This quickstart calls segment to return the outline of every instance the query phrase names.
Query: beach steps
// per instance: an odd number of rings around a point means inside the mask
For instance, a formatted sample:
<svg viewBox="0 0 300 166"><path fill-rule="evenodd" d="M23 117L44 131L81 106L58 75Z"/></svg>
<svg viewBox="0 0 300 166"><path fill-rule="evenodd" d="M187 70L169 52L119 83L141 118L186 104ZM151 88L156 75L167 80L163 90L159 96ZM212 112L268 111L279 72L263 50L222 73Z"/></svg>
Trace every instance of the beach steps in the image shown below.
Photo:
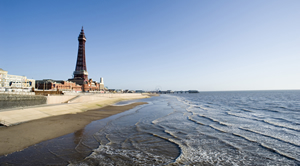
<svg viewBox="0 0 300 166"><path fill-rule="evenodd" d="M62 103L70 103L74 100L80 97L80 95L78 95L74 97Z"/></svg>

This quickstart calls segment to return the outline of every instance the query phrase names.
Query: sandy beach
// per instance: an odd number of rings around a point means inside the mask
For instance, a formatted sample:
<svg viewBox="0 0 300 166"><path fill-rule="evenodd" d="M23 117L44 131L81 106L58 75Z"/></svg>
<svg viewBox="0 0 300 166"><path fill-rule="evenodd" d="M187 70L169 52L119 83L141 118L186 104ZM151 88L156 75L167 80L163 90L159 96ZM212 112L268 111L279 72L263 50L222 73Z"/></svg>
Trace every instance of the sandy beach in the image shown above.
<svg viewBox="0 0 300 166"><path fill-rule="evenodd" d="M83 128L92 121L102 119L122 112L133 108L138 105L147 104L144 102L140 102L122 106L108 106L101 108L75 114L68 114L56 116L49 117L31 121L14 126L0 128L0 155L4 155L12 153L18 151L22 150L30 146L38 143L74 132L75 132Z"/></svg>

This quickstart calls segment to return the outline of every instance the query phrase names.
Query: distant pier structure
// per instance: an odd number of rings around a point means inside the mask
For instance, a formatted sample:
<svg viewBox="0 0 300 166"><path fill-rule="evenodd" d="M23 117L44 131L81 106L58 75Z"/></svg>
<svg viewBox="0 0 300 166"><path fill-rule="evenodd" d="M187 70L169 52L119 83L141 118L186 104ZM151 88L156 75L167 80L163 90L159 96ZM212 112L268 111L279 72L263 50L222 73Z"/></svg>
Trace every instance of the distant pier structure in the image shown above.
<svg viewBox="0 0 300 166"><path fill-rule="evenodd" d="M176 91L173 93L199 93L199 91L197 90L190 90L186 91Z"/></svg>
<svg viewBox="0 0 300 166"><path fill-rule="evenodd" d="M157 91L156 93L162 94L166 94L181 93L199 93L199 91L198 90L194 90L182 91L176 91L169 90L165 91Z"/></svg>
<svg viewBox="0 0 300 166"><path fill-rule="evenodd" d="M199 91L197 90L188 90L188 93L199 93Z"/></svg>

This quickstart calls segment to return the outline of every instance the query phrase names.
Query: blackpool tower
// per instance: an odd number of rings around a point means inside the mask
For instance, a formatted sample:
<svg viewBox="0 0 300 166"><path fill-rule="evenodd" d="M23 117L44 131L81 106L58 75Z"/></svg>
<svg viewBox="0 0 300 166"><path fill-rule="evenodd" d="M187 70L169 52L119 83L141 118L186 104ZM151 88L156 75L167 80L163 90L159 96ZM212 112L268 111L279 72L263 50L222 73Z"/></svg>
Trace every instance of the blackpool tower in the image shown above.
<svg viewBox="0 0 300 166"><path fill-rule="evenodd" d="M67 80L82 86L82 90L83 92L90 91L95 91L104 90L103 78L101 83L94 81L90 78L89 80L88 78L88 74L86 65L85 46L86 38L84 33L83 26L78 37L79 46L78 47L78 52L75 70L73 73L73 78Z"/></svg>
<svg viewBox="0 0 300 166"><path fill-rule="evenodd" d="M76 79L81 79L87 81L88 79L88 74L86 65L85 50L85 46L86 38L84 33L83 26L82 28L78 38L79 45L78 48L78 52L76 65L75 70L73 73L73 78Z"/></svg>

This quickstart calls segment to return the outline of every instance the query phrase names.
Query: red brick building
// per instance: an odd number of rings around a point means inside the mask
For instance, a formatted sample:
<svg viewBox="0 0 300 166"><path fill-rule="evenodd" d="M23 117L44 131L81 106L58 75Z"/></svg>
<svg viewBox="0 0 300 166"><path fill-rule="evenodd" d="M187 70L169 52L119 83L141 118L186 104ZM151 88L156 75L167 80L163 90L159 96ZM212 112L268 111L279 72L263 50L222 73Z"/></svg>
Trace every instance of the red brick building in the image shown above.
<svg viewBox="0 0 300 166"><path fill-rule="evenodd" d="M44 79L42 80L36 80L36 87L37 89L50 90L70 91L82 91L82 86L70 81L56 80L48 79Z"/></svg>

